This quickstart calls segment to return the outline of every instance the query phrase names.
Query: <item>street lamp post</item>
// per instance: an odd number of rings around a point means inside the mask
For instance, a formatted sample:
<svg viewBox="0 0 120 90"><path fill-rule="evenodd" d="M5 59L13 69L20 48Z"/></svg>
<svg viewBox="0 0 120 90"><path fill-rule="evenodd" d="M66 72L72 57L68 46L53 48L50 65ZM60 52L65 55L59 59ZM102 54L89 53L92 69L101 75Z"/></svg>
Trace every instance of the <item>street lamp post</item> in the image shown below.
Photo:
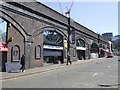
<svg viewBox="0 0 120 90"><path fill-rule="evenodd" d="M70 52L70 16L68 19L68 50L67 50L69 54Z"/></svg>

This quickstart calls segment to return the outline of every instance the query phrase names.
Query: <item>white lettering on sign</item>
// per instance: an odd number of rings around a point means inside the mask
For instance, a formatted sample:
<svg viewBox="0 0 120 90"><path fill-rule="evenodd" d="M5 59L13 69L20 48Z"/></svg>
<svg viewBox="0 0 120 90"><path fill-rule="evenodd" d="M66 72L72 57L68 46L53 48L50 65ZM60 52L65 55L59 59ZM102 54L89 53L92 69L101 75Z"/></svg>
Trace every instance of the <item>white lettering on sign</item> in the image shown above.
<svg viewBox="0 0 120 90"><path fill-rule="evenodd" d="M48 45L44 45L43 48L46 49L54 49L63 50L63 47L57 46Z"/></svg>
<svg viewBox="0 0 120 90"><path fill-rule="evenodd" d="M86 48L84 47L76 47L77 50L86 50Z"/></svg>

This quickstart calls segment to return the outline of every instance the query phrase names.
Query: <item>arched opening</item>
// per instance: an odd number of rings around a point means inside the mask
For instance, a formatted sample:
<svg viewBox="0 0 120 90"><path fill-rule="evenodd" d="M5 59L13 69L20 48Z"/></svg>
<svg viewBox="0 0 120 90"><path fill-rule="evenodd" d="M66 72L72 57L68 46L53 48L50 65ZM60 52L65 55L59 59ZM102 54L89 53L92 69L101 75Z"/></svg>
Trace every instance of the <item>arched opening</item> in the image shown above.
<svg viewBox="0 0 120 90"><path fill-rule="evenodd" d="M97 44L96 43L92 43L90 50L91 52L91 58L98 58L99 50L99 48Z"/></svg>
<svg viewBox="0 0 120 90"><path fill-rule="evenodd" d="M59 46L63 46L63 36L57 32L55 31L45 31L43 32L44 36L44 44L47 45L52 45Z"/></svg>
<svg viewBox="0 0 120 90"><path fill-rule="evenodd" d="M43 41L43 51L44 59L44 63L47 63L58 64L60 60L61 63L65 62L63 60L63 36L61 34L54 30L45 30L43 33L43 38L44 36Z"/></svg>
<svg viewBox="0 0 120 90"><path fill-rule="evenodd" d="M11 60L12 62L16 61L20 61L20 46L18 45L14 45L11 49Z"/></svg>
<svg viewBox="0 0 120 90"><path fill-rule="evenodd" d="M84 40L79 38L79 39L76 40L76 43L77 55L78 60L85 60L86 58L85 54L86 48L85 46L86 44Z"/></svg>
<svg viewBox="0 0 120 90"><path fill-rule="evenodd" d="M41 57L41 47L42 46L38 45L36 46L35 47L35 59L40 59Z"/></svg>

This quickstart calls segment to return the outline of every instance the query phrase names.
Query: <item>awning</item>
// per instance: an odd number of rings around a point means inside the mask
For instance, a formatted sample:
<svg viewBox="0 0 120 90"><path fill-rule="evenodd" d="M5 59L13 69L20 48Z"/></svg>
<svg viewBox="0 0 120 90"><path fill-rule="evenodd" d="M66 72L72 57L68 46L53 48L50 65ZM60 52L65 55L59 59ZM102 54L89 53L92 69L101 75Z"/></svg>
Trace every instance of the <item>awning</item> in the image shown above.
<svg viewBox="0 0 120 90"><path fill-rule="evenodd" d="M8 52L8 48L0 47L0 52Z"/></svg>
<svg viewBox="0 0 120 90"><path fill-rule="evenodd" d="M3 41L1 44L0 42L0 47L5 47L6 45L5 41L4 43Z"/></svg>

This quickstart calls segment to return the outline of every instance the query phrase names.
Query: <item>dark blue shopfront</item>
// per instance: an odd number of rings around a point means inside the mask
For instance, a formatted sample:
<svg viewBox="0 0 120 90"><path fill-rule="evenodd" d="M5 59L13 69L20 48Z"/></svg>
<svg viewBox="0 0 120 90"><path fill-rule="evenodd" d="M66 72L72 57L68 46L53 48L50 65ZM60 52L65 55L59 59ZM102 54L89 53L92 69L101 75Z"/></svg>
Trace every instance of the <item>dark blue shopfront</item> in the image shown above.
<svg viewBox="0 0 120 90"><path fill-rule="evenodd" d="M44 56L62 56L62 51L60 50L44 50Z"/></svg>
<svg viewBox="0 0 120 90"><path fill-rule="evenodd" d="M63 50L54 50L44 49L44 63L50 63L57 64L60 63L58 62L63 63Z"/></svg>

